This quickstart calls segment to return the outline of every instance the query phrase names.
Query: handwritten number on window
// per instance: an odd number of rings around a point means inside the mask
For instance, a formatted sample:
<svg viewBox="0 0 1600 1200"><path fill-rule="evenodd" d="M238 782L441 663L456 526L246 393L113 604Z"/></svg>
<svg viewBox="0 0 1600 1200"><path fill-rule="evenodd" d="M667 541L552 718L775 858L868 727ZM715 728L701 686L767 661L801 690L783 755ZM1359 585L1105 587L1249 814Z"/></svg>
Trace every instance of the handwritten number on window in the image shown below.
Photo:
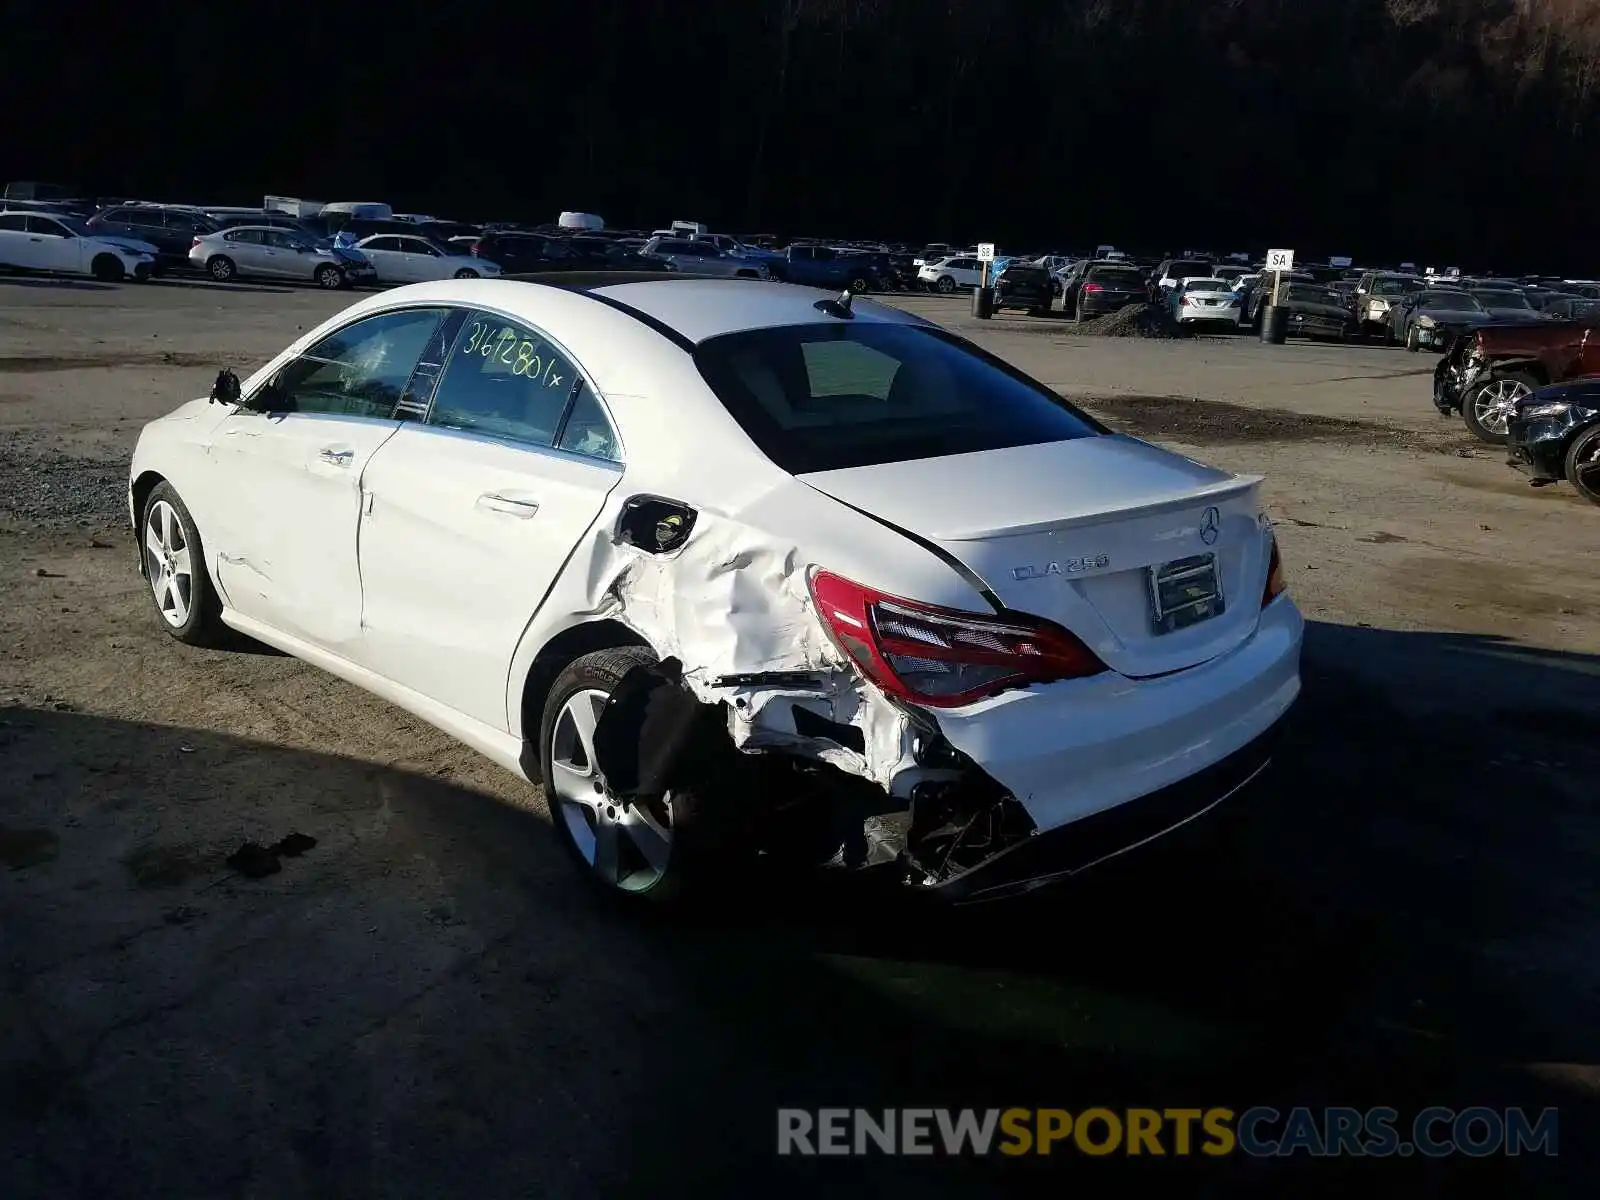
<svg viewBox="0 0 1600 1200"><path fill-rule="evenodd" d="M537 343L529 340L519 340L515 329L506 326L491 334L489 325L476 321L470 326L468 339L462 348L462 352L469 355L475 353L486 359L511 367L511 373L530 379L542 379L545 387L560 387L566 382L563 375L557 372L558 362L555 356L541 357L537 352Z"/></svg>

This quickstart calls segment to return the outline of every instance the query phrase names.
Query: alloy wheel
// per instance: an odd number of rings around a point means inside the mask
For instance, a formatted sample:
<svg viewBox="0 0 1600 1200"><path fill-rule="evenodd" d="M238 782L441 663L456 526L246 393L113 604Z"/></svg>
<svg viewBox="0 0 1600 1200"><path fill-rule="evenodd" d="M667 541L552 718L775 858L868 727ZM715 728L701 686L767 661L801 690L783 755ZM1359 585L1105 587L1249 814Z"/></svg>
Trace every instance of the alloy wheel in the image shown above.
<svg viewBox="0 0 1600 1200"><path fill-rule="evenodd" d="M1476 394L1473 399L1474 412L1479 423L1490 432L1500 436L1507 435L1509 418L1520 399L1531 394L1533 389L1518 380L1503 379L1484 386Z"/></svg>
<svg viewBox="0 0 1600 1200"><path fill-rule="evenodd" d="M147 516L144 537L146 573L159 610L164 620L173 628L181 628L188 619L193 598L193 564L181 521L172 505L160 499L151 507Z"/></svg>
<svg viewBox="0 0 1600 1200"><path fill-rule="evenodd" d="M580 855L606 885L632 892L644 892L658 884L667 870L673 848L671 793L655 805L616 797L607 791L594 766L594 731L609 694L597 689L585 689L571 696L560 711L552 730L550 785L554 795L552 819L562 821Z"/></svg>

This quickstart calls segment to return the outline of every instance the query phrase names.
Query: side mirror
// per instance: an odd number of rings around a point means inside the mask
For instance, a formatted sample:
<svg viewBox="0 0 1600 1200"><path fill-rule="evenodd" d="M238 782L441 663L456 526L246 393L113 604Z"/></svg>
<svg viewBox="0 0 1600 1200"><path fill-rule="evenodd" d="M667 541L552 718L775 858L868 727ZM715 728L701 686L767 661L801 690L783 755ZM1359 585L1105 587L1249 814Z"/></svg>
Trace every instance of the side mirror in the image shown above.
<svg viewBox="0 0 1600 1200"><path fill-rule="evenodd" d="M231 370L225 369L218 373L209 397L211 403L238 404L241 392L241 383L238 376Z"/></svg>

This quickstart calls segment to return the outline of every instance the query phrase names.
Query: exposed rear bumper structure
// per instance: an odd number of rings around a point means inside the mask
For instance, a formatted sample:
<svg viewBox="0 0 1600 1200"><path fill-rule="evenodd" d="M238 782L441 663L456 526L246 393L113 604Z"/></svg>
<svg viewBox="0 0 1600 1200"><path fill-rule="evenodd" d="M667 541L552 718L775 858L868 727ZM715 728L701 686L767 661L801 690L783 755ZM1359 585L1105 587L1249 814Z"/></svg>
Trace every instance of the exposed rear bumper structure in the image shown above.
<svg viewBox="0 0 1600 1200"><path fill-rule="evenodd" d="M1102 862L1138 848L1205 815L1244 790L1266 772L1288 718L1283 719L1243 747L1195 775L1156 792L1044 833L1035 833L966 872L930 889L936 894L954 903L974 903L1018 895L1069 877Z"/></svg>

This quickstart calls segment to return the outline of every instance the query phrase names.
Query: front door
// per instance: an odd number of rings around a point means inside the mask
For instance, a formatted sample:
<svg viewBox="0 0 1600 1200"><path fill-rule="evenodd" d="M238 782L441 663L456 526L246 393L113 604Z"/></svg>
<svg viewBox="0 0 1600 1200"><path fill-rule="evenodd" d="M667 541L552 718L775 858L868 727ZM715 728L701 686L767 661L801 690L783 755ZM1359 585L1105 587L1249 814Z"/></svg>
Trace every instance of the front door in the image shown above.
<svg viewBox="0 0 1600 1200"><path fill-rule="evenodd" d="M369 499L360 534L365 666L495 729L508 730L507 692L510 663L522 636L572 552L586 536L621 475L618 442L605 411L568 356L537 331L493 314L473 313L460 327L424 423L409 421L378 451L362 482Z"/></svg>
<svg viewBox="0 0 1600 1200"><path fill-rule="evenodd" d="M327 336L283 368L220 425L213 436L218 543L214 548L218 585L230 607L273 628L352 658L360 640L361 582L357 552L362 500L361 478L374 454L401 426L397 410L422 351L444 316L442 309L404 309L360 319Z"/></svg>

